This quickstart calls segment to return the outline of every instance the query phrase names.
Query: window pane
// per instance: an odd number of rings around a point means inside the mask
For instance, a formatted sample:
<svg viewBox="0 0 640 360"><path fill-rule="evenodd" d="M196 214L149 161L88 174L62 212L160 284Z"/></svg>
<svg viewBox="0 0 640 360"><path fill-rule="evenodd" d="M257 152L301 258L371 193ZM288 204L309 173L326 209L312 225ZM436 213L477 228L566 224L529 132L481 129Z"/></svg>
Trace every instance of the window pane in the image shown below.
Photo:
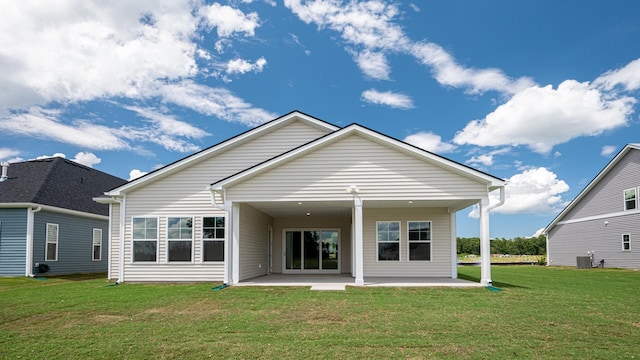
<svg viewBox="0 0 640 360"><path fill-rule="evenodd" d="M156 261L156 248L157 246L156 241L134 241L134 262L149 261Z"/></svg>
<svg viewBox="0 0 640 360"><path fill-rule="evenodd" d="M224 241L204 241L203 244L204 257L203 258L204 261L224 261Z"/></svg>
<svg viewBox="0 0 640 360"><path fill-rule="evenodd" d="M170 228L168 229L167 238L170 239L180 239L180 230L177 228Z"/></svg>
<svg viewBox="0 0 640 360"><path fill-rule="evenodd" d="M389 223L387 222L380 222L377 224L378 230L378 232L387 232L389 229Z"/></svg>
<svg viewBox="0 0 640 360"><path fill-rule="evenodd" d="M47 253L46 260L51 261L56 261L56 252L57 244L55 243L47 243Z"/></svg>
<svg viewBox="0 0 640 360"><path fill-rule="evenodd" d="M400 223L398 222L389 222L389 231L392 232L399 232L400 228Z"/></svg>
<svg viewBox="0 0 640 360"><path fill-rule="evenodd" d="M224 234L224 229L216 229L215 236L218 239L224 239L225 235Z"/></svg>
<svg viewBox="0 0 640 360"><path fill-rule="evenodd" d="M169 241L168 244L169 257L169 261L191 261L191 255L192 241Z"/></svg>
<svg viewBox="0 0 640 360"><path fill-rule="evenodd" d="M146 227L147 229L152 228L157 228L157 218L145 218Z"/></svg>
<svg viewBox="0 0 640 360"><path fill-rule="evenodd" d="M157 230L156 228L152 228L152 229L147 228L146 232L145 239L157 239Z"/></svg>
<svg viewBox="0 0 640 360"><path fill-rule="evenodd" d="M378 231L378 241L387 241L389 240L389 236L388 231Z"/></svg>
<svg viewBox="0 0 640 360"><path fill-rule="evenodd" d="M133 231L133 238L136 239L144 239L146 235L145 230L144 228L138 229L134 228Z"/></svg>
<svg viewBox="0 0 640 360"><path fill-rule="evenodd" d="M223 217L216 217L216 227L223 228L224 228L225 224L225 218Z"/></svg>
<svg viewBox="0 0 640 360"><path fill-rule="evenodd" d="M215 218L211 217L204 217L203 220L203 227L205 227L210 228L215 226Z"/></svg>
<svg viewBox="0 0 640 360"><path fill-rule="evenodd" d="M211 239L215 238L215 233L217 232L213 229L203 229L203 238L206 239Z"/></svg>
<svg viewBox="0 0 640 360"><path fill-rule="evenodd" d="M399 243L378 243L378 260L383 261L396 261L400 259L399 248Z"/></svg>
<svg viewBox="0 0 640 360"><path fill-rule="evenodd" d="M431 247L429 242L419 242L415 243L409 243L409 260L430 260L430 253Z"/></svg>
<svg viewBox="0 0 640 360"><path fill-rule="evenodd" d="M391 241L399 241L400 234L399 231L390 231L388 237L390 242Z"/></svg>
<svg viewBox="0 0 640 360"><path fill-rule="evenodd" d="M101 258L101 247L99 246L93 246L93 260L100 260Z"/></svg>
<svg viewBox="0 0 640 360"><path fill-rule="evenodd" d="M304 269L319 269L320 249L319 251L320 244L319 233L316 231L304 231Z"/></svg>
<svg viewBox="0 0 640 360"><path fill-rule="evenodd" d="M410 241L419 240L420 240L420 233L418 231L414 231L410 230L408 236Z"/></svg>

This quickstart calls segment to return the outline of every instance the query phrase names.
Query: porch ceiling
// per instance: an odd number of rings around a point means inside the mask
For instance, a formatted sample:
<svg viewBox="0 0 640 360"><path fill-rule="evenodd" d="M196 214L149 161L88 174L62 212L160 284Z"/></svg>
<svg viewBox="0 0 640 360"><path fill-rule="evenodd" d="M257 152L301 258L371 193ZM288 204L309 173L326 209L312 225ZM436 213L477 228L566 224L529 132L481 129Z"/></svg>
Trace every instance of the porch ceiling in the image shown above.
<svg viewBox="0 0 640 360"><path fill-rule="evenodd" d="M249 202L250 205L260 211L272 217L285 217L308 216L325 216L350 216L353 205L353 201L348 201L285 201L263 202ZM456 211L460 210L477 203L477 200L462 199L464 200L417 200L413 201L403 200L363 200L363 208L446 208Z"/></svg>

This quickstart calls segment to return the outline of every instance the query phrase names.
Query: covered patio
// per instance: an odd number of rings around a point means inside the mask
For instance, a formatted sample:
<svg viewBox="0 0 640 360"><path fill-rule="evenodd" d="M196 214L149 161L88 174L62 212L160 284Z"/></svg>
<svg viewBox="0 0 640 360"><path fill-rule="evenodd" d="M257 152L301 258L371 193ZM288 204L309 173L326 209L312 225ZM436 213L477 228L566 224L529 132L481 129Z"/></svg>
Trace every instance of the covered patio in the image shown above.
<svg viewBox="0 0 640 360"><path fill-rule="evenodd" d="M354 278L348 274L324 275L296 275L271 274L242 281L233 286L288 286L309 287L313 290L345 290L346 286L356 286ZM363 287L457 287L462 288L481 287L484 286L480 283L454 278L411 277L365 277Z"/></svg>

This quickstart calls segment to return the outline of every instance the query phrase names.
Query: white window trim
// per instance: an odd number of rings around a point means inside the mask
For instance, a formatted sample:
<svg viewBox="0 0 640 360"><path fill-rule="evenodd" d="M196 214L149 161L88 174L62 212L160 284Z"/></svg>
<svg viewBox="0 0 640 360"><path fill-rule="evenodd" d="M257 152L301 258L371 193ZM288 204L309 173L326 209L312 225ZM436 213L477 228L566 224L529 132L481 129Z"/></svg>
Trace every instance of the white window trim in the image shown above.
<svg viewBox="0 0 640 360"><path fill-rule="evenodd" d="M58 261L59 243L59 224L55 223L47 223L46 225L45 244L45 262L53 261L54 262ZM51 242L56 244L55 258L52 260L48 259L49 255L48 246ZM49 241L49 229L50 225L55 227L55 237L56 241L54 242Z"/></svg>
<svg viewBox="0 0 640 360"><path fill-rule="evenodd" d="M101 261L102 251L102 243L103 243L102 239L103 235L102 230L101 228L93 228L92 233L92 240L91 255L92 261ZM99 238L99 242L98 246L100 247L99 258L96 259L94 256L95 252L94 253L94 248L96 245L96 231L99 231L100 235Z"/></svg>
<svg viewBox="0 0 640 360"><path fill-rule="evenodd" d="M631 250L631 237L629 233L626 233L621 235L621 247L623 252L630 252ZM625 244L625 240L624 239L626 235L628 239L629 249L625 249L624 244Z"/></svg>
<svg viewBox="0 0 640 360"><path fill-rule="evenodd" d="M196 228L195 217L191 215L178 215L174 216L167 216L165 220L166 236L166 253L165 262L173 264L185 264L194 263L195 251L195 230ZM180 219L185 218L190 218L192 223L191 230L191 239L175 239L169 238L169 218L176 218ZM170 252L169 243L173 241L191 241L191 261L170 261L169 258Z"/></svg>
<svg viewBox="0 0 640 360"><path fill-rule="evenodd" d="M407 261L410 262L412 261L417 262L433 262L433 222L430 220L407 220L406 224L407 234ZM425 222L429 223L429 240L410 240L409 229L409 222ZM410 260L410 247L411 243L429 243L430 251L430 260Z"/></svg>
<svg viewBox="0 0 640 360"><path fill-rule="evenodd" d="M626 211L630 211L637 210L638 208L638 196L639 188L630 188L623 190L623 210ZM634 190L634 205L635 205L634 209L627 209L626 191Z"/></svg>
<svg viewBox="0 0 640 360"><path fill-rule="evenodd" d="M224 260L220 261L204 261L204 246L205 241L219 241L223 242L223 246L226 247L226 241L227 241L226 237L227 231L225 230L222 238L206 239L204 237L204 218L223 218L225 225L224 229L226 229L228 225L227 223L227 219L225 215L209 215L205 216L200 216L200 248L201 250L200 263L209 264L213 264L222 263L226 261L226 254L223 249L223 256Z"/></svg>
<svg viewBox="0 0 640 360"><path fill-rule="evenodd" d="M159 259L159 240L160 222L158 216L131 216L131 258L130 260L132 264L138 263L143 264L149 264L158 263ZM152 218L156 219L156 239L134 239L134 229L133 227L134 219L139 219L141 218L145 218L143 219ZM140 261L136 262L134 255L134 245L136 241L156 241L156 257L155 261Z"/></svg>
<svg viewBox="0 0 640 360"><path fill-rule="evenodd" d="M376 262L389 263L402 262L402 225L401 227L402 221L398 220L381 220L376 222L376 226L375 230L376 236ZM383 222L390 223L398 223L398 227L399 231L398 241L380 241L378 238L378 224ZM397 243L399 252L398 256L398 260L379 260L379 244L382 243Z"/></svg>

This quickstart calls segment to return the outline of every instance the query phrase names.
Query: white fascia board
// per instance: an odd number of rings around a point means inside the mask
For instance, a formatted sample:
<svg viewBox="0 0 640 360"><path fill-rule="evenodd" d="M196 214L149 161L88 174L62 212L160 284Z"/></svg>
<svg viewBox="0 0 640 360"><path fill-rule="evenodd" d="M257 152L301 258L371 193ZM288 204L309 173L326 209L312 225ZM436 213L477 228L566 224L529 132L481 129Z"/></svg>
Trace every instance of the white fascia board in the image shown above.
<svg viewBox="0 0 640 360"><path fill-rule="evenodd" d="M0 203L0 208L36 208L40 207L44 211L54 212L57 213L89 218L100 220L108 220L110 216L90 213L85 212L46 205L39 204L35 203Z"/></svg>
<svg viewBox="0 0 640 360"><path fill-rule="evenodd" d="M565 208L561 211L543 231L544 234L548 234L551 229L562 220L562 218L584 198L601 180L627 153L633 149L640 150L640 144L636 143L627 144L598 174Z"/></svg>
<svg viewBox="0 0 640 360"><path fill-rule="evenodd" d="M412 155L422 160L448 169L461 175L482 183L487 184L489 191L506 186L506 181L481 172L405 143L369 129L357 124L353 124L290 151L263 163L229 177L213 184L210 188L219 190L225 188L254 176L260 173L296 158L304 154L315 150L340 139L357 133L365 136L381 144L395 148Z"/></svg>
<svg viewBox="0 0 640 360"><path fill-rule="evenodd" d="M261 133L267 132L282 126L297 119L306 122L315 127L333 132L341 129L336 126L305 114L298 111L294 111L256 127L211 147L184 158L123 185L105 193L108 196L119 196L127 192L144 185L146 183L151 182L155 179L177 171L201 159L226 150L245 141L249 138L254 137Z"/></svg>

